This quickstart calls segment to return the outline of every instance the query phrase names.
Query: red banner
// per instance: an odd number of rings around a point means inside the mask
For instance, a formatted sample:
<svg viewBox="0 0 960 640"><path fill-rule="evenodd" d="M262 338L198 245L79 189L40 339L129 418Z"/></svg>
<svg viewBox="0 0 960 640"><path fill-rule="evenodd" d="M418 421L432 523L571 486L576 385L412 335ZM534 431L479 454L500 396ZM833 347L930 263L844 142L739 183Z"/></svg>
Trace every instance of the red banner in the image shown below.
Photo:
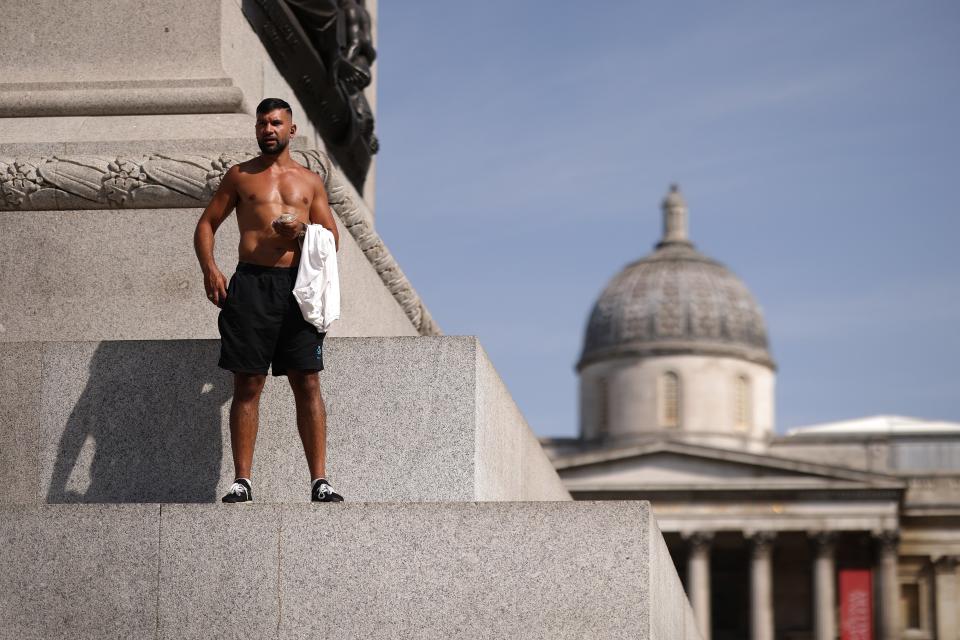
<svg viewBox="0 0 960 640"><path fill-rule="evenodd" d="M840 618L841 640L874 640L873 629L872 577L870 570L852 569L840 569L839 574L840 606Z"/></svg>

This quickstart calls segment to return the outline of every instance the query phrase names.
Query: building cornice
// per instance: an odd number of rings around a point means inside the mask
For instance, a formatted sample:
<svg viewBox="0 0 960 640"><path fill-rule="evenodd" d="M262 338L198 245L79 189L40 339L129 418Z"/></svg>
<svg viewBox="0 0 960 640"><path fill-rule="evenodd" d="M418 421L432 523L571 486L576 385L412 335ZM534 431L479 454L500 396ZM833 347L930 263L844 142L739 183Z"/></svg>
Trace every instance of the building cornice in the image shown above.
<svg viewBox="0 0 960 640"><path fill-rule="evenodd" d="M748 452L668 440L661 440L655 442L611 448L607 448L556 456L553 461L555 467L561 474L574 469L603 466L611 463L656 454L666 453L781 471L849 482L862 483L879 488L891 488L902 490L906 485L901 479L893 475L859 470L841 466L810 462L802 459Z"/></svg>
<svg viewBox="0 0 960 640"><path fill-rule="evenodd" d="M880 484L863 482L826 479L820 482L771 478L710 480L702 482L652 483L611 482L600 479L575 479L563 478L565 487L578 499L622 499L648 499L654 502L674 500L679 502L690 501L754 501L777 500L864 500L899 501L903 494L903 485L893 482Z"/></svg>
<svg viewBox="0 0 960 640"><path fill-rule="evenodd" d="M747 347L738 343L711 340L693 339L679 339L669 340L660 339L656 340L643 340L590 350L582 355L575 368L578 373L593 363L622 359L637 359L664 356L687 355L735 358L764 366L776 372L776 364L765 349Z"/></svg>

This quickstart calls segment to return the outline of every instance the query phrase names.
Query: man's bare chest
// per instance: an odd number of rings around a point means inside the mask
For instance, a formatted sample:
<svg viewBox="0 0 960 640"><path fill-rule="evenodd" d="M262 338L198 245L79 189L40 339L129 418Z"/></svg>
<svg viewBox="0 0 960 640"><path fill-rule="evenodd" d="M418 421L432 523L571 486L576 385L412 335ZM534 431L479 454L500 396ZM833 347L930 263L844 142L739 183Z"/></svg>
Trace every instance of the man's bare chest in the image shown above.
<svg viewBox="0 0 960 640"><path fill-rule="evenodd" d="M278 205L300 209L309 209L313 195L312 185L305 179L294 176L281 176L279 177L251 177L240 181L237 187L238 205L248 207L258 207L264 205Z"/></svg>

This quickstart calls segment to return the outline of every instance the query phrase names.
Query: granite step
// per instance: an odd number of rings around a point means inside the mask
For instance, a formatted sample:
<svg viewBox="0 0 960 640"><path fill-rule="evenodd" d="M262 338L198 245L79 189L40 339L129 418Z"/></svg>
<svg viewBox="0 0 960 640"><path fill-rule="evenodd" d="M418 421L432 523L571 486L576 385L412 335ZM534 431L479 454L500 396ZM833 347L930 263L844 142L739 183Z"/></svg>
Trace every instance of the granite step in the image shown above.
<svg viewBox="0 0 960 640"><path fill-rule="evenodd" d="M90 638L190 639L194 638L459 639L694 640L698 638L689 604L647 502L610 502L336 504L172 505L0 505L0 637L21 639Z"/></svg>
<svg viewBox="0 0 960 640"><path fill-rule="evenodd" d="M217 368L219 340L173 340L167 341L38 342L0 343L0 503L85 503L216 502L233 480L228 421L232 389L231 375ZM328 413L328 474L335 487L350 500L366 502L524 500L570 500L569 495L476 338L443 337L327 338L321 382ZM309 476L296 427L293 397L285 378L269 378L261 400L260 425L253 474L256 499L261 502L308 502Z"/></svg>

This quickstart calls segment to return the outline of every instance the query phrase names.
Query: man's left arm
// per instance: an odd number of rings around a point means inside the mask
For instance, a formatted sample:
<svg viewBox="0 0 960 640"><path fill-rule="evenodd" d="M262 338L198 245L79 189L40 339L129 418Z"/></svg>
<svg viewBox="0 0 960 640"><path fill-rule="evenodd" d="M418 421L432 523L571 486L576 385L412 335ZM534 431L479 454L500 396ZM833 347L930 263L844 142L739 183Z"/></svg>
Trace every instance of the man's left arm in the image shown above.
<svg viewBox="0 0 960 640"><path fill-rule="evenodd" d="M333 234L335 241L337 250L339 250L339 233L329 203L323 180L319 175L313 174L315 179L314 182L314 195L309 212L309 219L311 224L319 224L326 228Z"/></svg>

